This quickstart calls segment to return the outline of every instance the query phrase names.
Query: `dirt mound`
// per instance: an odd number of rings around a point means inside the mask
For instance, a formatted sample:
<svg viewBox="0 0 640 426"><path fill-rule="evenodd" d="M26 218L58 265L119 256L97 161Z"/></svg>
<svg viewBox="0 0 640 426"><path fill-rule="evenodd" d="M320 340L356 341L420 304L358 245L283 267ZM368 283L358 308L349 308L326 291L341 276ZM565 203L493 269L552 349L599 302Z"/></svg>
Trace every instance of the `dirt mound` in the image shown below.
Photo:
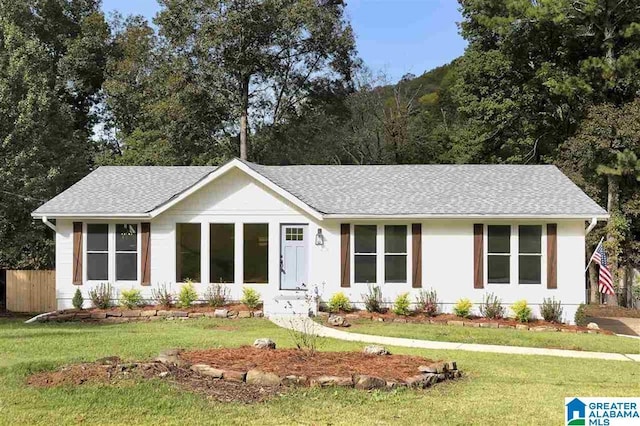
<svg viewBox="0 0 640 426"><path fill-rule="evenodd" d="M180 353L180 358L192 364L206 364L216 368L244 371L252 369L274 373L280 376L293 375L312 377L325 375L334 376L351 376L355 374L375 376L388 380L395 380L400 381L417 374L418 367L432 364L436 361L416 356L398 355L379 356L375 355L368 355L358 352L316 352L312 357L300 350L290 349L281 349L267 351L250 347L211 349Z"/></svg>

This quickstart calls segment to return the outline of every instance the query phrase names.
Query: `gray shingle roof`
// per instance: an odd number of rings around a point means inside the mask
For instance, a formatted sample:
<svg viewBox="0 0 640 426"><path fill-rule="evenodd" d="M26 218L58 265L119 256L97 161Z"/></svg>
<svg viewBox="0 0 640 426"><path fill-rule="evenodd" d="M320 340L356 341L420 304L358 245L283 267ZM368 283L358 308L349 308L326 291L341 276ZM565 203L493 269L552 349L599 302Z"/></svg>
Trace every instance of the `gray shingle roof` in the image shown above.
<svg viewBox="0 0 640 426"><path fill-rule="evenodd" d="M213 171L216 167L200 166L175 166L171 167L157 166L104 166L97 169L72 186L37 209L34 214L46 215L65 214L134 214L147 213L193 185Z"/></svg>
<svg viewBox="0 0 640 426"><path fill-rule="evenodd" d="M403 165L357 166L308 165L302 166L266 166L245 162L251 168L318 211L325 214L371 215L525 215L598 216L606 215L606 211L593 201L554 166L490 165ZM182 192L213 171L215 167L101 167L82 180L35 211L36 214L86 214L147 213Z"/></svg>

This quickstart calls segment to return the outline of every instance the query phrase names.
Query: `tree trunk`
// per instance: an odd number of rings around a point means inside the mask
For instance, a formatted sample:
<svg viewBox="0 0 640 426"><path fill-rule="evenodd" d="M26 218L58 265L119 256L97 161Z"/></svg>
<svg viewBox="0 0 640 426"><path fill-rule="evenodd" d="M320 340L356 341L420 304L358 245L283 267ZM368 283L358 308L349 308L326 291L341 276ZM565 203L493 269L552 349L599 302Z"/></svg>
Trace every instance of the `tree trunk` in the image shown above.
<svg viewBox="0 0 640 426"><path fill-rule="evenodd" d="M240 158L243 160L247 160L248 156L248 118L249 96L249 89L250 75L242 78L240 85L241 95L240 131Z"/></svg>
<svg viewBox="0 0 640 426"><path fill-rule="evenodd" d="M589 267L588 273L589 271L590 295L590 304L600 304L600 293L598 287L598 277L596 265L593 261Z"/></svg>

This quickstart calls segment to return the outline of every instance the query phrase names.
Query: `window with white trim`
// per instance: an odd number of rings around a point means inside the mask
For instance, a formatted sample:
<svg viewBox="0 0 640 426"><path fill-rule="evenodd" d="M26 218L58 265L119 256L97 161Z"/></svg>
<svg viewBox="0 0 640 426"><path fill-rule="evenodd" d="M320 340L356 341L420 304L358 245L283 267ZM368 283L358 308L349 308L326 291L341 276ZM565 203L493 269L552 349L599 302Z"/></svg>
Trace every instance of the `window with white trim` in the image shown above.
<svg viewBox="0 0 640 426"><path fill-rule="evenodd" d="M489 284L506 284L510 283L511 244L511 225L488 225L487 230L488 247L487 248L487 271Z"/></svg>
<svg viewBox="0 0 640 426"><path fill-rule="evenodd" d="M116 254L115 260L116 268L116 281L136 281L138 273L138 229L137 224L115 224L115 231L116 242L115 246Z"/></svg>
<svg viewBox="0 0 640 426"><path fill-rule="evenodd" d="M357 283L375 283L377 280L376 262L377 262L377 225L354 225L354 281Z"/></svg>
<svg viewBox="0 0 640 426"><path fill-rule="evenodd" d="M400 283L407 282L407 225L385 225L384 230L384 244L385 250L384 259L385 283Z"/></svg>
<svg viewBox="0 0 640 426"><path fill-rule="evenodd" d="M518 231L518 264L519 284L541 284L542 280L542 225L520 225Z"/></svg>
<svg viewBox="0 0 640 426"><path fill-rule="evenodd" d="M87 280L109 280L109 224L87 224L87 240L86 244L87 262Z"/></svg>

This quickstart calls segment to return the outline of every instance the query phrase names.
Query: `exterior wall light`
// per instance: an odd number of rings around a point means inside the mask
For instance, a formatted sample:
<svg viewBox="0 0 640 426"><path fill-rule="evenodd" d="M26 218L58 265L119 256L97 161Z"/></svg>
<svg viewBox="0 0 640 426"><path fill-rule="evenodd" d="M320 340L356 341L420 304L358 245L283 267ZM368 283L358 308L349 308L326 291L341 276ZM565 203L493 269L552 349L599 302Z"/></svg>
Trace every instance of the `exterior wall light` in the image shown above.
<svg viewBox="0 0 640 426"><path fill-rule="evenodd" d="M324 244L324 238L322 233L322 229L319 228L315 237L315 245L319 246L323 246Z"/></svg>

